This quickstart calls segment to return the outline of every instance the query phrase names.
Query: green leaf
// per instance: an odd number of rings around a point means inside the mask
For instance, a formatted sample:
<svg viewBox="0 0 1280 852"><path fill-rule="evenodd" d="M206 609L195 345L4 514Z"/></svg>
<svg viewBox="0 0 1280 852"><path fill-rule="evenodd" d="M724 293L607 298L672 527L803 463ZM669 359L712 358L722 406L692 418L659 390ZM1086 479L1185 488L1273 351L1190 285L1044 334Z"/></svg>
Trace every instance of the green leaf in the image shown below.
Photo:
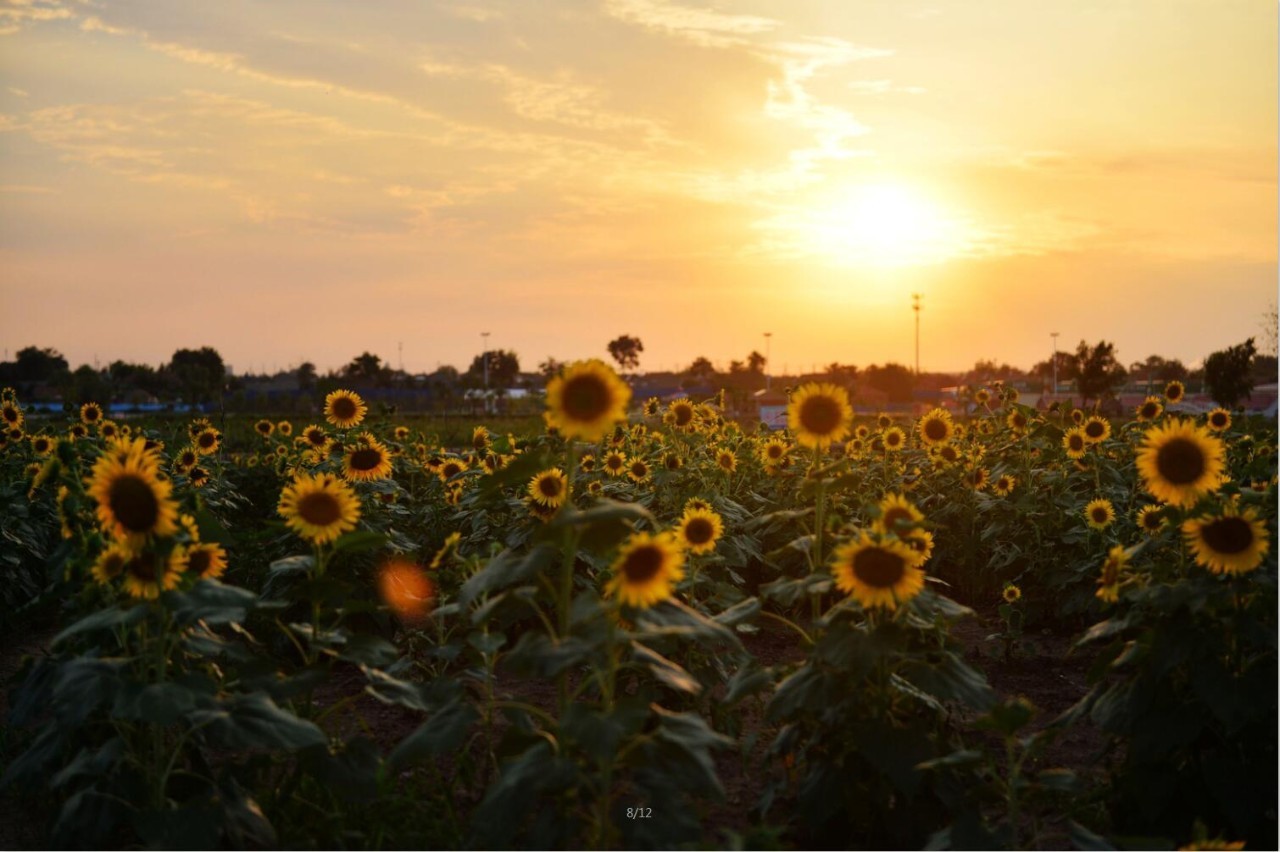
<svg viewBox="0 0 1280 852"><path fill-rule="evenodd" d="M1115 847L1102 837L1093 832L1074 820L1068 820L1068 834L1072 847L1077 850L1115 850Z"/></svg>
<svg viewBox="0 0 1280 852"><path fill-rule="evenodd" d="M52 645L55 646L76 635L107 629L122 625L131 625L143 619L147 611L146 606L135 606L123 607L117 606L98 611L76 622L59 633L53 640Z"/></svg>
<svg viewBox="0 0 1280 852"><path fill-rule="evenodd" d="M355 530L339 537L333 544L333 553L358 553L381 549L387 542L387 535L369 530Z"/></svg>
<svg viewBox="0 0 1280 852"><path fill-rule="evenodd" d="M190 715L194 724L207 725L210 738L229 748L279 748L291 750L326 744L327 738L321 729L311 722L300 718L279 707L263 692L226 698L218 709L198 710Z"/></svg>
<svg viewBox="0 0 1280 852"><path fill-rule="evenodd" d="M452 751L459 747L471 727L480 717L471 705L459 699L448 704L433 714L431 718L401 742L393 751L388 760L388 768L392 773L433 756L438 756Z"/></svg>
<svg viewBox="0 0 1280 852"><path fill-rule="evenodd" d="M676 691L697 696L702 690L702 685L683 668L657 652L633 640L631 646L636 659L647 666L652 674L661 682Z"/></svg>
<svg viewBox="0 0 1280 852"><path fill-rule="evenodd" d="M249 611L257 603L257 595L246 589L224 584L212 579L200 579L189 591L170 593L167 599L178 623L185 625L203 621L211 625L245 622Z"/></svg>
<svg viewBox="0 0 1280 852"><path fill-rule="evenodd" d="M464 607L468 607L483 594L504 589L513 585L521 584L550 569L559 553L557 548L545 543L536 546L526 554L511 549L505 550L489 561L465 582L459 594L459 601Z"/></svg>

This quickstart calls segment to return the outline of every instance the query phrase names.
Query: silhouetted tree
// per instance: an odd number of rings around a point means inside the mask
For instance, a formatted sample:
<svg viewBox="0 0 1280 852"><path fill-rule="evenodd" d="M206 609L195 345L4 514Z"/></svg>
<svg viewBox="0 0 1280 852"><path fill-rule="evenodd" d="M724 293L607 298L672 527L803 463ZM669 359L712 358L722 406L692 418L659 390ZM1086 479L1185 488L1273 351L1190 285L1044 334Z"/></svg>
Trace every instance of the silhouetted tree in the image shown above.
<svg viewBox="0 0 1280 852"><path fill-rule="evenodd" d="M691 384L705 385L710 383L718 373L710 360L703 356L698 356L685 371L686 380Z"/></svg>
<svg viewBox="0 0 1280 852"><path fill-rule="evenodd" d="M538 371L546 380L552 378L562 370L565 365L560 361L549 355L545 360L539 363L538 367Z"/></svg>
<svg viewBox="0 0 1280 852"><path fill-rule="evenodd" d="M225 366L219 353L211 347L203 347L198 350L180 349L175 352L166 368L175 380L185 400L190 403L201 403L210 401L220 393L226 376Z"/></svg>
<svg viewBox="0 0 1280 852"><path fill-rule="evenodd" d="M639 338L628 335L622 335L608 343L608 350L613 359L617 362L621 370L626 371L638 367L640 353L644 352L644 346Z"/></svg>
<svg viewBox="0 0 1280 852"><path fill-rule="evenodd" d="M491 388L504 389L512 385L520 370L519 358L515 353L507 350L497 349L476 355L468 371L468 378L478 386L483 386L485 362L485 355L488 354L488 370L489 384Z"/></svg>
<svg viewBox="0 0 1280 852"><path fill-rule="evenodd" d="M1204 361L1205 384L1211 396L1218 404L1228 408L1233 408L1250 395L1254 385L1252 370L1252 361L1256 353L1255 339L1251 337L1241 344L1210 354Z"/></svg>
<svg viewBox="0 0 1280 852"><path fill-rule="evenodd" d="M343 375L354 382L381 385L386 383L389 376L390 370L382 364L381 357L366 351L353 359L350 363L343 368Z"/></svg>
<svg viewBox="0 0 1280 852"><path fill-rule="evenodd" d="M883 366L873 365L869 366L862 371L862 375L867 385L886 394L890 402L901 403L910 402L913 398L915 383L915 377L912 371L905 366L895 363L888 363Z"/></svg>
<svg viewBox="0 0 1280 852"><path fill-rule="evenodd" d="M759 374L763 374L764 368L767 363L766 357L757 351L753 350L747 357L747 366L750 372Z"/></svg>
<svg viewBox="0 0 1280 852"><path fill-rule="evenodd" d="M317 380L317 373L315 365L311 362L307 361L301 364L295 371L295 376L299 390L310 390L314 388Z"/></svg>
<svg viewBox="0 0 1280 852"><path fill-rule="evenodd" d="M1084 400L1100 400L1114 394L1115 389L1125 381L1128 372L1116 358L1114 344L1103 340L1091 347L1083 339L1077 347L1076 358L1078 366L1077 389Z"/></svg>

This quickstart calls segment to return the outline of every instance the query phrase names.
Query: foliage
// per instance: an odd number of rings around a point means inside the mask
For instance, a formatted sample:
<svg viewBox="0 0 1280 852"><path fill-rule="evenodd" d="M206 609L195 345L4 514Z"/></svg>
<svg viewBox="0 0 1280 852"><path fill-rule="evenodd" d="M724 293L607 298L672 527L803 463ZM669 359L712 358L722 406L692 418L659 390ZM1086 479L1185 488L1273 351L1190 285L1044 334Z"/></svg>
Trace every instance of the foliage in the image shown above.
<svg viewBox="0 0 1280 852"><path fill-rule="evenodd" d="M1218 404L1228 408L1234 407L1251 393L1254 383L1251 364L1257 351L1252 337L1243 343L1212 353L1206 358L1204 363L1205 383L1212 397Z"/></svg>

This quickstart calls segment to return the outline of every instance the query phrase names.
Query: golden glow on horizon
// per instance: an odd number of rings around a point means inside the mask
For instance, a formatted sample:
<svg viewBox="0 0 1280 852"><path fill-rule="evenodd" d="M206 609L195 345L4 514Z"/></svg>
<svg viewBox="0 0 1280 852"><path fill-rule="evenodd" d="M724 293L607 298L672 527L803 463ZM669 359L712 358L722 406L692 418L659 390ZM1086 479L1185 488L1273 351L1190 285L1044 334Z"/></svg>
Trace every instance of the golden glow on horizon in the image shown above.
<svg viewBox="0 0 1280 852"><path fill-rule="evenodd" d="M961 223L925 194L907 184L886 182L857 186L833 201L800 214L795 226L812 252L844 266L896 267L937 263L961 254L969 241Z"/></svg>

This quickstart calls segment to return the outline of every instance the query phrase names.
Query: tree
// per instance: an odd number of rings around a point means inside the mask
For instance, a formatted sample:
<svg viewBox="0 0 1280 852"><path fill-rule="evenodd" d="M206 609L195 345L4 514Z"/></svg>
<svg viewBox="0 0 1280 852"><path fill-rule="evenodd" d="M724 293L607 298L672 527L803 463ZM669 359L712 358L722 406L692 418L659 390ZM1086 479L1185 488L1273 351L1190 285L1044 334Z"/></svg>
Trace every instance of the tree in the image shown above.
<svg viewBox="0 0 1280 852"><path fill-rule="evenodd" d="M858 368L853 365L843 365L836 362L833 362L827 366L825 371L828 381L851 390L858 376Z"/></svg>
<svg viewBox="0 0 1280 852"><path fill-rule="evenodd" d="M915 387L915 376L911 370L904 366L896 363L888 363L883 366L873 365L867 367L862 373L867 385L886 394L890 402L905 403L912 401Z"/></svg>
<svg viewBox="0 0 1280 852"><path fill-rule="evenodd" d="M488 377L490 387L505 389L511 385L520 372L519 357L512 351L497 349L476 355L468 371L468 377L482 387L485 374L485 355L488 354Z"/></svg>
<svg viewBox="0 0 1280 852"><path fill-rule="evenodd" d="M181 390L183 396L188 403L201 403L209 401L221 391L226 377L225 365L219 353L211 347L203 347L198 350L180 349L175 352L166 368L171 373Z"/></svg>
<svg viewBox="0 0 1280 852"><path fill-rule="evenodd" d="M609 342L608 350L613 359L618 363L621 370L625 372L638 366L640 353L644 352L644 346L639 338L628 335L623 335Z"/></svg>
<svg viewBox="0 0 1280 852"><path fill-rule="evenodd" d="M16 385L19 391L26 392L33 384L58 384L69 376L68 361L55 349L30 346L16 352L15 361L0 364L0 383Z"/></svg>
<svg viewBox="0 0 1280 852"><path fill-rule="evenodd" d="M537 369L540 374L546 379L550 379L562 371L564 363L549 355L544 361L540 362Z"/></svg>
<svg viewBox="0 0 1280 852"><path fill-rule="evenodd" d="M1204 361L1205 383L1212 398L1220 405L1227 408L1234 408L1251 393L1254 383L1252 372L1252 362L1256 352L1255 339L1251 337L1243 343L1211 354Z"/></svg>
<svg viewBox="0 0 1280 852"><path fill-rule="evenodd" d="M350 363L343 368L344 375L351 381L372 384L384 384L390 370L383 365L380 357L367 351L353 359Z"/></svg>
<svg viewBox="0 0 1280 852"><path fill-rule="evenodd" d="M1134 362L1129 368L1130 375L1136 380L1144 380L1148 383L1156 383L1163 385L1173 380L1177 380L1185 383L1190 375L1190 371L1186 367L1179 359L1167 359L1161 356L1152 354L1143 361Z"/></svg>
<svg viewBox="0 0 1280 852"><path fill-rule="evenodd" d="M305 391L310 390L315 386L317 379L317 373L315 365L311 362L307 361L301 364L295 371L295 376L299 390Z"/></svg>
<svg viewBox="0 0 1280 852"><path fill-rule="evenodd" d="M1127 372L1116 357L1114 344L1102 340L1091 348L1083 339L1078 346L1075 355L1078 366L1077 389L1084 400L1100 400L1114 394L1115 389L1125 381Z"/></svg>
<svg viewBox="0 0 1280 852"><path fill-rule="evenodd" d="M711 361L703 356L698 356L686 370L685 374L687 378L691 383L703 385L710 383L712 379L716 376L717 371Z"/></svg>
<svg viewBox="0 0 1280 852"><path fill-rule="evenodd" d="M1056 377L1059 383L1072 381L1078 378L1079 364L1076 353L1060 351L1056 353L1057 359L1057 373ZM1040 378L1045 389L1050 388L1054 379L1054 359L1047 359L1034 365L1031 369L1029 374Z"/></svg>

